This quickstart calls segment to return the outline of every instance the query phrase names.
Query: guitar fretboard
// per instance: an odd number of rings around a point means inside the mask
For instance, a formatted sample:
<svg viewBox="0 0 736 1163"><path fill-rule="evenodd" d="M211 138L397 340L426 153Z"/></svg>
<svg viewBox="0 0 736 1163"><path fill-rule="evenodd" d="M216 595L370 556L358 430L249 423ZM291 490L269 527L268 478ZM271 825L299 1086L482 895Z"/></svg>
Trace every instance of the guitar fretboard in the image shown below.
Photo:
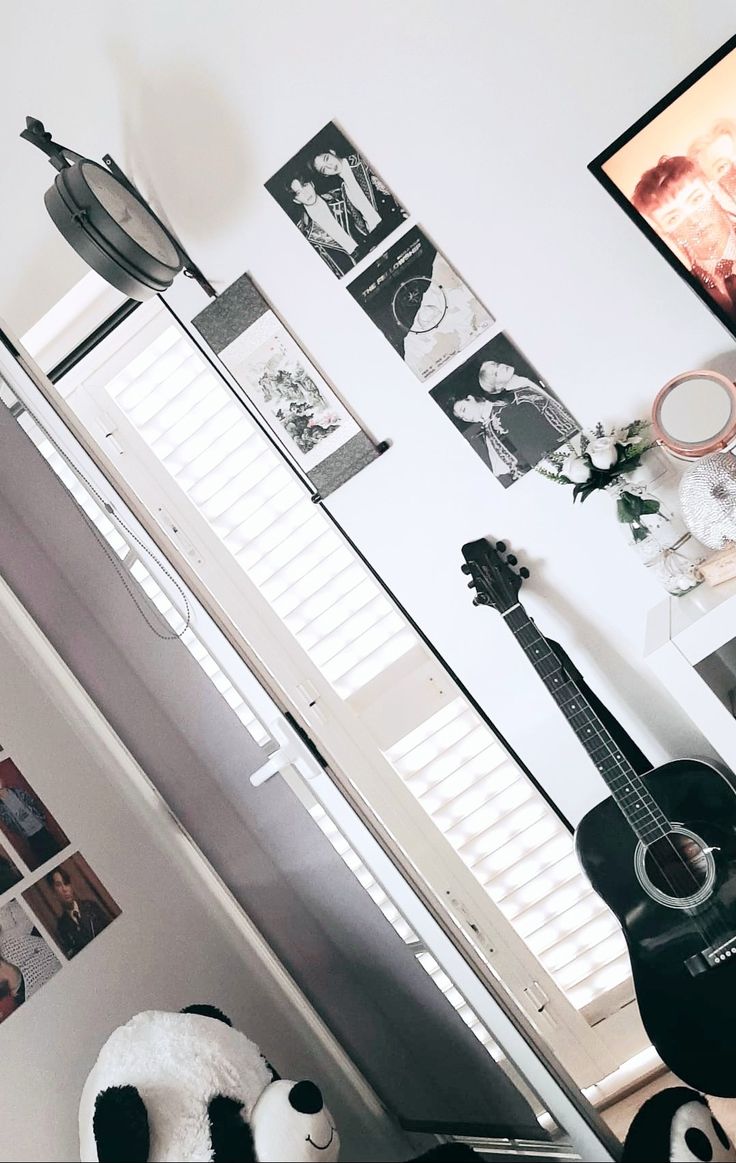
<svg viewBox="0 0 736 1163"><path fill-rule="evenodd" d="M643 843L647 844L671 831L671 825L632 766L576 684L566 673L559 658L532 621L521 604L517 604L503 614L504 619L600 773L632 829Z"/></svg>

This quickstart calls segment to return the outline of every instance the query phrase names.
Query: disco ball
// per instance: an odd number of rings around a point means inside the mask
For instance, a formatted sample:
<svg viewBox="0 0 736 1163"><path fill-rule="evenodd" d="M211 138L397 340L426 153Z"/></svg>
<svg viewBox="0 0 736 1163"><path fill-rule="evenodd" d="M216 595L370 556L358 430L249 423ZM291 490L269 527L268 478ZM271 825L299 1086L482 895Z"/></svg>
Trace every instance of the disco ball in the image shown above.
<svg viewBox="0 0 736 1163"><path fill-rule="evenodd" d="M709 548L720 549L728 543L736 540L736 457L728 453L717 453L704 458L687 470L681 479L679 492L681 508L684 521L691 534Z"/></svg>

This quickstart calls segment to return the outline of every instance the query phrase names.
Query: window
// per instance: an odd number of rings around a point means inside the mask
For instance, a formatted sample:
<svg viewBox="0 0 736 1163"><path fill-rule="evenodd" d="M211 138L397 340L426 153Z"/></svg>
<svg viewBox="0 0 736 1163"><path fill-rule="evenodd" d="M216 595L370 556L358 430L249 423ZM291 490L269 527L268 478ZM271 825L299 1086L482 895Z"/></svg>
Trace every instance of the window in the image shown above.
<svg viewBox="0 0 736 1163"><path fill-rule="evenodd" d="M233 621L336 768L351 781L402 852L447 904L466 935L481 944L483 955L582 1084L592 1084L647 1044L635 1011L624 940L613 917L593 893L576 864L570 833L479 714L475 711L320 507L313 505L297 478L186 334L156 301L138 310L57 385L59 391L177 550L184 554L201 583ZM242 698L224 675L219 680L224 698ZM142 561L135 561L133 576L150 588Z"/></svg>

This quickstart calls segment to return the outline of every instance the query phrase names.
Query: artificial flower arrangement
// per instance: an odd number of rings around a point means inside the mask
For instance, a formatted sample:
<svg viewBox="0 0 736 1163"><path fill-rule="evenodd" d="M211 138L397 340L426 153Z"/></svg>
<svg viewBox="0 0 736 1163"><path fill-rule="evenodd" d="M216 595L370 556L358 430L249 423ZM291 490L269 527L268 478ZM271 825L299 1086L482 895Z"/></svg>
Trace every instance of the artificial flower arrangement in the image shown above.
<svg viewBox="0 0 736 1163"><path fill-rule="evenodd" d="M581 431L566 444L543 460L537 467L537 471L544 477L557 483L573 486L573 502L579 498L581 502L596 491L618 486L617 512L618 520L630 526L634 541L643 541L650 533L641 518L659 513L660 503L654 497L640 495L632 489L627 489L621 479L639 467L643 455L655 445L649 437L649 423L638 419L624 427L607 431L602 423L597 423L592 430Z"/></svg>

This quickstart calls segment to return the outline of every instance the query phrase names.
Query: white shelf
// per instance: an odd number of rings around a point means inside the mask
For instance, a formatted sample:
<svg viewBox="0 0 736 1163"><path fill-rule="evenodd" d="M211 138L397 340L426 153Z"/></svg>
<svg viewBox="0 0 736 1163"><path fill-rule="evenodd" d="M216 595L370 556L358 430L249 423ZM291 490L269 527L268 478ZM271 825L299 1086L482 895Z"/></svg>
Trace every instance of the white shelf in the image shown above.
<svg viewBox="0 0 736 1163"><path fill-rule="evenodd" d="M647 619L645 659L670 693L728 766L736 771L736 719L731 711L736 705L736 579L713 588L703 585L684 597L666 599L651 610Z"/></svg>

